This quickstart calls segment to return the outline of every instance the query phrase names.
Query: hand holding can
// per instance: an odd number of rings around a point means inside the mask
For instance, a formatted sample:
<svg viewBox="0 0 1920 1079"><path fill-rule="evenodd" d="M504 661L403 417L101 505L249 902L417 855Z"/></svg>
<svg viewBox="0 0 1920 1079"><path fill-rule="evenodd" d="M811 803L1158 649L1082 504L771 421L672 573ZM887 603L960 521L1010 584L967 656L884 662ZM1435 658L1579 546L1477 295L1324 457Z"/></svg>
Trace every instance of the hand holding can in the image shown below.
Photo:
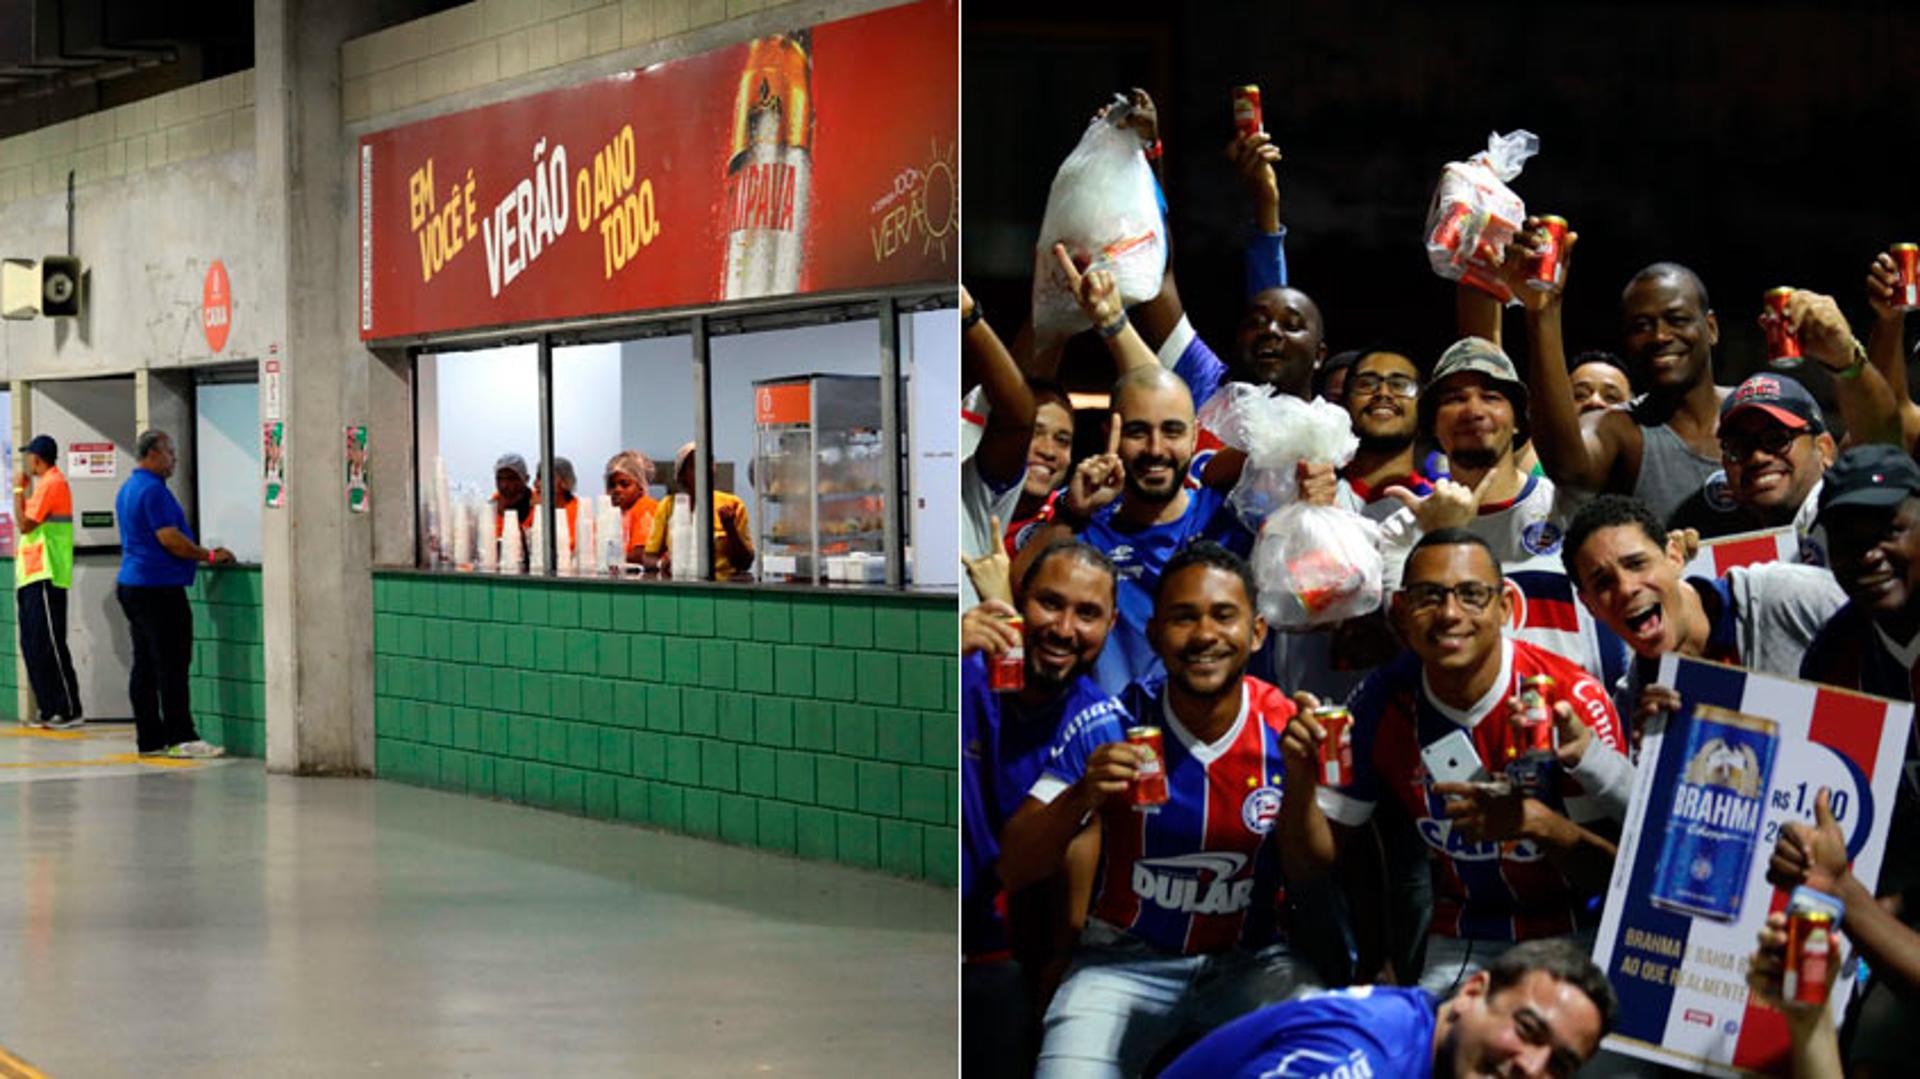
<svg viewBox="0 0 1920 1079"><path fill-rule="evenodd" d="M1890 248L1899 276L1894 295L1894 310L1901 311L1920 309L1920 244L1908 243L1897 243Z"/></svg>
<svg viewBox="0 0 1920 1079"><path fill-rule="evenodd" d="M1310 716L1323 732L1318 744L1319 784L1331 787L1344 787L1353 780L1352 716L1347 708L1335 704L1314 709Z"/></svg>
<svg viewBox="0 0 1920 1079"><path fill-rule="evenodd" d="M1794 292L1794 288L1782 286L1768 290L1763 297L1763 308L1760 318L1767 339L1769 364L1777 369L1789 369L1801 367L1804 362L1799 337L1788 320L1788 309Z"/></svg>
<svg viewBox="0 0 1920 1079"><path fill-rule="evenodd" d="M1025 661L1024 648L1024 618L1015 616L1004 620L1007 627L1013 631L1019 642L1008 646L1005 650L989 659L990 690L998 693L1023 691L1025 687L1024 678Z"/></svg>
<svg viewBox="0 0 1920 1079"><path fill-rule="evenodd" d="M1137 726L1126 729L1127 743L1135 748L1137 755L1136 771L1130 790L1130 802L1136 811L1153 812L1167 802L1169 797L1165 764L1163 732L1159 727Z"/></svg>

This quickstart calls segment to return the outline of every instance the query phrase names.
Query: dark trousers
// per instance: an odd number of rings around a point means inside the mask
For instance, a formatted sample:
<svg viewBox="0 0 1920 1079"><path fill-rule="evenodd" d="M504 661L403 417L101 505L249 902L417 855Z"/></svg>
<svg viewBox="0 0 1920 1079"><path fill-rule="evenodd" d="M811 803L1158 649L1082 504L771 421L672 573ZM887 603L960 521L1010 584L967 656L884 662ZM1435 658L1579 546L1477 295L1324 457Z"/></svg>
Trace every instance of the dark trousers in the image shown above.
<svg viewBox="0 0 1920 1079"><path fill-rule="evenodd" d="M43 720L81 717L82 710L76 676L67 642L67 590L54 586L50 580L41 580L16 589L17 614L22 655L40 716Z"/></svg>
<svg viewBox="0 0 1920 1079"><path fill-rule="evenodd" d="M130 689L139 752L152 752L199 739L190 712L189 672L193 642L192 614L184 586L135 586L117 585L118 599L131 627L134 650Z"/></svg>

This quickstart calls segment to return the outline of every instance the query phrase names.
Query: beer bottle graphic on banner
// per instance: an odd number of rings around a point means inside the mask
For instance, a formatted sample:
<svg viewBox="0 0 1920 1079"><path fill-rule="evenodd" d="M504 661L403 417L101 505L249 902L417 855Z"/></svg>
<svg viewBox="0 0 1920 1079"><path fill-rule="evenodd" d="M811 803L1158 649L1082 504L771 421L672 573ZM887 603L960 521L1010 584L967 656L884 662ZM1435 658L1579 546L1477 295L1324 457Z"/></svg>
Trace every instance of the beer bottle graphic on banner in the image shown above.
<svg viewBox="0 0 1920 1079"><path fill-rule="evenodd" d="M756 38L751 44L737 89L730 156L726 167L725 210L727 237L723 279L723 298L738 299L799 292L810 191L813 121L810 30Z"/></svg>

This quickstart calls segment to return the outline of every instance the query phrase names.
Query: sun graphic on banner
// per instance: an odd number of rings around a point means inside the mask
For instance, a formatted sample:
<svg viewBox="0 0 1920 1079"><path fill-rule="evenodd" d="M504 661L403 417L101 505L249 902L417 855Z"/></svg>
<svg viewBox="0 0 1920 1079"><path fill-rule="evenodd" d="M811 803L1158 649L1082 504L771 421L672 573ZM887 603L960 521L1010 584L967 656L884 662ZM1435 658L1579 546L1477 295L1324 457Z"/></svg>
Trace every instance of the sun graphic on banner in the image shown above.
<svg viewBox="0 0 1920 1079"><path fill-rule="evenodd" d="M930 253L937 243L942 263L950 261L950 239L956 231L957 217L957 141L942 152L936 139L931 143L929 162L925 172L920 198L919 216L923 235L923 254Z"/></svg>

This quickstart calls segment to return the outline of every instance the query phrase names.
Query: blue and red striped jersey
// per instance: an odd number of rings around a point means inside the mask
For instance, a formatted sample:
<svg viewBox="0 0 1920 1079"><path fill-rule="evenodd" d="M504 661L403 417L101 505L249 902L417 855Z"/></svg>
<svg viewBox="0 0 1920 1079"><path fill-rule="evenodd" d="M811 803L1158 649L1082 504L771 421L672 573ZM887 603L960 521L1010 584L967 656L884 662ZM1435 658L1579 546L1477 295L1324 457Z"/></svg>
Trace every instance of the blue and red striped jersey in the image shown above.
<svg viewBox="0 0 1920 1079"><path fill-rule="evenodd" d="M1103 847L1092 915L1166 953L1191 955L1225 951L1236 945L1258 947L1275 940L1282 889L1275 825L1280 815L1283 772L1280 737L1296 709L1280 690L1256 679L1244 678L1241 710L1231 728L1213 743L1199 743L1170 711L1162 683L1131 687L1123 699L1134 723L1162 728L1169 801L1152 812L1137 811L1122 798L1110 801L1102 811ZM1124 719L1110 714L1091 714L1065 724L1032 796L1050 802L1083 775L1088 760L1098 746L1125 740Z"/></svg>
<svg viewBox="0 0 1920 1079"><path fill-rule="evenodd" d="M1473 842L1454 834L1420 756L1421 748L1458 729L1468 730L1481 760L1490 772L1499 773L1515 743L1506 702L1520 692L1523 679L1540 674L1554 678L1549 702L1568 701L1597 738L1624 752L1620 723L1603 686L1574 661L1525 642L1508 639L1502 643L1502 670L1487 695L1463 712L1431 698L1417 656L1409 653L1367 678L1349 704L1354 720L1354 781L1342 789L1319 788L1317 802L1330 818L1352 826L1366 822L1379 798L1392 794L1404 805L1429 850L1434 876L1434 908L1431 931L1443 936L1514 942L1573 933L1591 896L1577 890L1532 841ZM1606 815L1563 770L1545 803L1576 822L1594 821Z"/></svg>

